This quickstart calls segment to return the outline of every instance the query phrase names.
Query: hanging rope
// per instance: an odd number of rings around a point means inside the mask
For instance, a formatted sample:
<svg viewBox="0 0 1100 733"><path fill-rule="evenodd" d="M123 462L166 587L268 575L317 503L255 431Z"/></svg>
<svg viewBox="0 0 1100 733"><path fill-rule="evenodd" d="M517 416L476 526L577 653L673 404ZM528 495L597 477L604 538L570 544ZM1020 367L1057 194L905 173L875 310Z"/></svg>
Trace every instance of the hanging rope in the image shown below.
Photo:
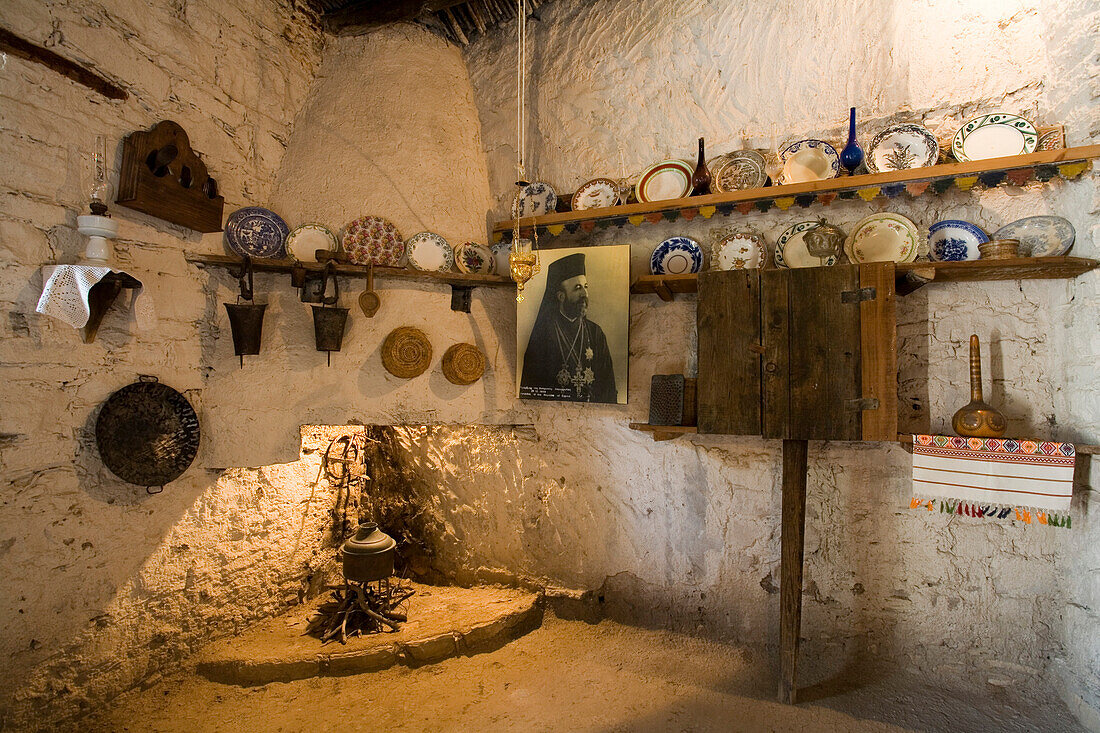
<svg viewBox="0 0 1100 733"><path fill-rule="evenodd" d="M518 11L517 26L517 87L518 99L517 122L517 163L518 181L526 183L526 98L527 94L526 83L526 49L527 35L526 31L527 9L527 0L517 0Z"/></svg>

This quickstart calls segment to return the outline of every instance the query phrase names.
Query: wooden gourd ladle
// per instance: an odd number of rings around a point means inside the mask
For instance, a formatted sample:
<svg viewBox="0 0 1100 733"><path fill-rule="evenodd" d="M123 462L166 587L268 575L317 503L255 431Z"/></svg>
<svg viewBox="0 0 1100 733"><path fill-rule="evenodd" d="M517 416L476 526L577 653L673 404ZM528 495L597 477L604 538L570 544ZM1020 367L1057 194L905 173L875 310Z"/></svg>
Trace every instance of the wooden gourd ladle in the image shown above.
<svg viewBox="0 0 1100 733"><path fill-rule="evenodd" d="M366 290L359 296L358 301L362 311L368 317L374 317L380 306L380 299L373 286L373 264L368 265Z"/></svg>
<svg viewBox="0 0 1100 733"><path fill-rule="evenodd" d="M979 339L975 333L970 336L970 362L971 402L958 410L953 416L952 427L958 435L969 437L1002 437L1006 431L1007 425L1005 417L1000 411L984 402L983 397Z"/></svg>

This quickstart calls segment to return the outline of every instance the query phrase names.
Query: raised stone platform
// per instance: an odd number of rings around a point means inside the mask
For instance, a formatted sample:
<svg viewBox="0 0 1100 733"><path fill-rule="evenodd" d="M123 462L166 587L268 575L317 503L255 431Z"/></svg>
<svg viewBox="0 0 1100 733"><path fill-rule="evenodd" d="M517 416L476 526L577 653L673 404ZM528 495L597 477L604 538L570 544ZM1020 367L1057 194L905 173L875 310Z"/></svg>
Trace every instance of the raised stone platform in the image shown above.
<svg viewBox="0 0 1100 733"><path fill-rule="evenodd" d="M352 638L345 644L330 642L322 646L319 640L305 634L309 615L325 598L320 598L285 615L268 620L240 636L220 640L203 649L196 658L195 671L214 682L242 685L261 685L278 681L284 682L318 676L337 676L382 670L399 663L414 667L459 655L494 650L540 626L542 616L538 595L514 589L492 586L469 588L413 585L417 593L409 600L409 621L401 625L401 631Z"/></svg>

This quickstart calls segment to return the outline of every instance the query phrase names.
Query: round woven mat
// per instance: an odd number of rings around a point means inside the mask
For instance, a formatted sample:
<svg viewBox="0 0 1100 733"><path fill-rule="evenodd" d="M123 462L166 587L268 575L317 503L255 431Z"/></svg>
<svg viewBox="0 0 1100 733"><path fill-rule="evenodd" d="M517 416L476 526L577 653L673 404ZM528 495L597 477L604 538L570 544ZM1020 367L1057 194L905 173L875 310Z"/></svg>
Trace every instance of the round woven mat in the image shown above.
<svg viewBox="0 0 1100 733"><path fill-rule="evenodd" d="M451 383L458 385L469 385L479 380L483 374L485 367L485 358L481 351L474 345L466 343L459 343L450 347L445 353L442 360L442 369L445 376Z"/></svg>
<svg viewBox="0 0 1100 733"><path fill-rule="evenodd" d="M382 362L387 371L400 378L413 378L423 373L430 364L432 356L432 348L427 336L421 330L411 327L400 327L391 332L384 341L381 351Z"/></svg>

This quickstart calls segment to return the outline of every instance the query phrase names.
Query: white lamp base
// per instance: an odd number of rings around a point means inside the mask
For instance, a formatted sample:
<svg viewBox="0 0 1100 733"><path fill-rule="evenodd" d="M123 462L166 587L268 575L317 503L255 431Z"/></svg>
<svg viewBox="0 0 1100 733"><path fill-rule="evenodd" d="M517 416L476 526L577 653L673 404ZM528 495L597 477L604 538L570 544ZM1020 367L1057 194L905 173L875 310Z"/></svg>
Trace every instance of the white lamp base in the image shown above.
<svg viewBox="0 0 1100 733"><path fill-rule="evenodd" d="M77 216L78 230L81 234L90 237L81 264L105 266L110 266L113 258L113 247L110 240L117 237L119 227L118 222L109 217L94 215Z"/></svg>

